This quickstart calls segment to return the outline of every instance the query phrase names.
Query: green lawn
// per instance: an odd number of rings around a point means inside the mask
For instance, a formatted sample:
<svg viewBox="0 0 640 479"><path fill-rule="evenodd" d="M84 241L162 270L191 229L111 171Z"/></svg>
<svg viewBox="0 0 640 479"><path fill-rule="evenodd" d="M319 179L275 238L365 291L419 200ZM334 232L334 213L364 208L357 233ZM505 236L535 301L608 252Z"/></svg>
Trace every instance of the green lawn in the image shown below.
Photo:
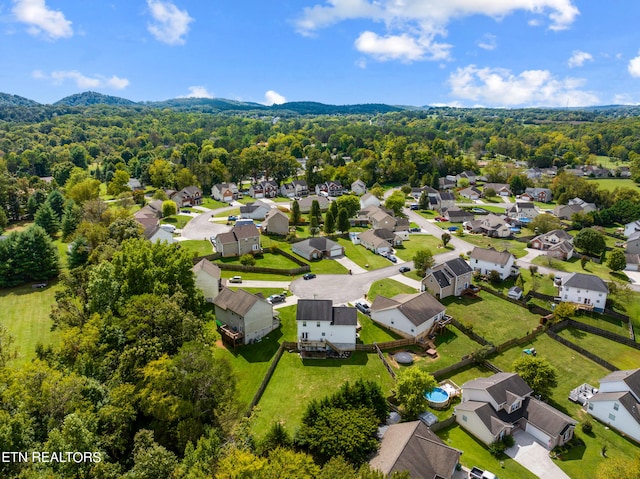
<svg viewBox="0 0 640 479"><path fill-rule="evenodd" d="M213 253L213 247L210 241L206 240L185 240L179 242L178 245L182 248L192 253L193 256L204 256L209 255Z"/></svg>
<svg viewBox="0 0 640 479"><path fill-rule="evenodd" d="M311 399L318 399L337 391L345 381L353 382L359 379L370 380L380 384L385 394L390 394L393 384L393 380L376 354L368 354L361 352L354 352L349 359L303 360L297 354L284 352L259 404L253 424L253 432L260 439L274 422L281 422L291 435L299 425L304 411Z"/></svg>
<svg viewBox="0 0 640 479"><path fill-rule="evenodd" d="M442 247L442 242L440 238L437 238L431 235L421 234L411 234L409 240L403 241L402 246L395 247L396 255L397 256L405 261L412 261L415 254L418 250L429 249L433 255L448 251Z"/></svg>
<svg viewBox="0 0 640 479"><path fill-rule="evenodd" d="M373 282L366 298L372 303L378 295L381 294L386 297L390 298L398 294L413 293L417 293L416 289L412 287L391 279L384 279Z"/></svg>
<svg viewBox="0 0 640 479"><path fill-rule="evenodd" d="M629 332L628 325L623 321L611 318L595 313L591 313L583 312L583 313L572 318L573 319L582 323L603 329L628 338Z"/></svg>
<svg viewBox="0 0 640 479"><path fill-rule="evenodd" d="M604 178L602 179L593 179L589 180L597 183L599 189L608 191L612 191L616 188L628 188L637 189L639 186L631 179Z"/></svg>
<svg viewBox="0 0 640 479"><path fill-rule="evenodd" d="M507 249L517 258L521 258L528 253L525 251L526 243L513 240L495 238L491 238L483 235L475 234L465 234L462 238L465 241L479 247L486 248L492 247L500 251Z"/></svg>
<svg viewBox="0 0 640 479"><path fill-rule="evenodd" d="M50 281L49 286L43 289L34 289L29 285L6 289L0 289L0 323L4 325L14 339L13 348L18 354L14 364L21 365L35 358L35 348L38 343L45 345L53 344L58 337L58 333L51 331L52 322L49 316L51 308L55 303L55 292L59 289L55 281Z"/></svg>
<svg viewBox="0 0 640 479"><path fill-rule="evenodd" d="M201 206L207 208L212 209L216 209L226 207L230 206L229 205L228 203L218 201L213 199L214 198L207 197L203 197L203 200Z"/></svg>
<svg viewBox="0 0 640 479"><path fill-rule="evenodd" d="M470 468L476 466L489 471L493 473L501 479L524 479L537 477L519 464L505 455L499 458L494 457L488 450L485 445L469 434L457 425L453 426L437 432L438 436L449 446L464 451L459 461L464 465Z"/></svg>
<svg viewBox="0 0 640 479"><path fill-rule="evenodd" d="M237 287L234 286L229 289L236 291L240 289L244 289L243 290L253 294L261 293L266 299L271 295L284 293L287 294L289 290L284 290L281 288L247 288L241 286Z"/></svg>
<svg viewBox="0 0 640 479"><path fill-rule="evenodd" d="M358 320L362 328L359 333L360 341L365 344L372 344L375 342L379 343L391 341L402 338L400 336L373 322L370 317L359 312L358 313Z"/></svg>
<svg viewBox="0 0 640 479"><path fill-rule="evenodd" d="M263 267L283 269L294 269L300 266L290 259L282 255L269 253L265 252L266 253L254 255L256 261L255 266L259 267ZM236 257L230 257L228 258L221 258L215 261L216 263L229 264L235 264L240 265L240 258Z"/></svg>
<svg viewBox="0 0 640 479"><path fill-rule="evenodd" d="M337 242L345 248L345 255L351 260L363 268L371 270L382 268L391 265L389 260L368 250L361 245L355 245L348 239L338 237Z"/></svg>
<svg viewBox="0 0 640 479"><path fill-rule="evenodd" d="M218 212L213 216L219 218L223 217L225 218L232 215L236 216L240 215L240 208L232 208L232 209L222 212Z"/></svg>
<svg viewBox="0 0 640 479"><path fill-rule="evenodd" d="M465 325L472 326L474 332L496 345L503 343L510 339L524 336L538 325L540 317L531 313L526 309L518 306L488 293L480 291L478 299L470 299L465 297L457 298L453 297L445 298L442 302L447 308L447 313Z"/></svg>
<svg viewBox="0 0 640 479"><path fill-rule="evenodd" d="M559 333L560 336L585 349L607 361L622 370L629 369L636 369L640 363L640 350L635 349L599 336L572 328L567 328Z"/></svg>
<svg viewBox="0 0 640 479"><path fill-rule="evenodd" d="M240 271L221 270L221 278L229 278L233 276L240 275L243 280L270 281L287 281L289 282L297 278L295 276L280 274L260 273Z"/></svg>
<svg viewBox="0 0 640 479"><path fill-rule="evenodd" d="M193 217L189 215L172 215L174 216L169 216L162 219L161 222L163 224L169 224L174 225L178 229L182 229L187 223L193 219Z"/></svg>
<svg viewBox="0 0 640 479"><path fill-rule="evenodd" d="M533 259L532 263L542 266L550 267L557 270L567 272L577 272L596 275L607 281L617 280L618 281L628 281L624 272L613 272L604 264L600 264L592 262L588 262L583 270L580 258L573 258L567 261L563 261L555 259L548 260L550 259L543 255Z"/></svg>

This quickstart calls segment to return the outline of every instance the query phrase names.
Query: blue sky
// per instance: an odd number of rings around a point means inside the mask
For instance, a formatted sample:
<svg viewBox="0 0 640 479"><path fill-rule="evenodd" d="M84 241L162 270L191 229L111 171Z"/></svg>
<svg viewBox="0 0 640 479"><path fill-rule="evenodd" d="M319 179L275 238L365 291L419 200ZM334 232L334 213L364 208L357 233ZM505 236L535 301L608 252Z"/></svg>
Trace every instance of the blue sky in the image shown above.
<svg viewBox="0 0 640 479"><path fill-rule="evenodd" d="M381 103L404 105L434 105L508 107L548 106L553 107L640 103L640 38L636 24L640 14L640 3L635 0L598 1L591 0L299 0L292 2L267 0L116 0L104 1L52 0L0 0L0 56L4 62L0 74L0 92L15 94L48 104L68 95L90 90L143 102L190 96L215 97L270 104L286 101L317 101L330 104Z"/></svg>

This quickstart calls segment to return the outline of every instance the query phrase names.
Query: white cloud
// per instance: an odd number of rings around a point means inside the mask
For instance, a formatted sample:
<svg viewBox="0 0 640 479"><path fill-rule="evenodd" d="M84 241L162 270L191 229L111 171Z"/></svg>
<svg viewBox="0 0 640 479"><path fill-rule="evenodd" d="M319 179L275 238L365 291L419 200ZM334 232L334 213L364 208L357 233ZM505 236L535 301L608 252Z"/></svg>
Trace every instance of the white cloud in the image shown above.
<svg viewBox="0 0 640 479"><path fill-rule="evenodd" d="M535 15L537 20L546 16L550 29L557 30L566 29L572 24L579 12L572 0L432 0L325 0L325 4L318 4L304 9L296 22L297 31L304 35L312 35L321 29L346 20L366 20L384 24L386 28L384 34L375 33L368 31L361 33L356 41L356 48L382 61L392 59L407 61L422 59L440 60L448 57L450 46L436 41L436 37L444 37L447 33L446 27L452 20L477 15L482 15L500 19L517 11L525 11ZM484 42L485 47L492 44Z"/></svg>
<svg viewBox="0 0 640 479"><path fill-rule="evenodd" d="M632 77L636 78L640 78L640 52L639 55L630 60L628 64L628 70Z"/></svg>
<svg viewBox="0 0 640 479"><path fill-rule="evenodd" d="M76 70L58 71L53 71L49 76L38 69L32 72L32 78L43 80L50 80L55 85L59 85L70 79L74 82L78 88L85 89L97 89L104 88L116 90L121 90L127 87L130 83L128 79L119 77L114 75L109 78L100 75L96 75L92 77L87 76Z"/></svg>
<svg viewBox="0 0 640 479"><path fill-rule="evenodd" d="M49 9L45 3L45 0L14 0L13 14L18 21L28 25L28 32L33 35L38 35L42 34L50 39L67 38L73 36L72 22L66 19L63 12Z"/></svg>
<svg viewBox="0 0 640 479"><path fill-rule="evenodd" d="M154 22L148 25L148 30L158 41L172 45L185 44L184 36L188 33L190 23L194 21L189 15L186 10L181 10L172 3L168 1L156 0L147 0L147 4Z"/></svg>
<svg viewBox="0 0 640 479"><path fill-rule="evenodd" d="M282 104L287 102L286 98L273 90L270 90L265 93L265 105Z"/></svg>
<svg viewBox="0 0 640 479"><path fill-rule="evenodd" d="M578 67L582 67L586 61L593 61L593 57L590 53L577 50L572 53L572 54L568 61L568 66L571 68Z"/></svg>
<svg viewBox="0 0 640 479"><path fill-rule="evenodd" d="M214 98L214 95L207 90L205 86L192 86L188 87L189 93L179 98Z"/></svg>
<svg viewBox="0 0 640 479"><path fill-rule="evenodd" d="M478 47L479 47L486 50L494 50L497 46L497 40L495 35L489 34L485 34L482 39L477 42Z"/></svg>
<svg viewBox="0 0 640 479"><path fill-rule="evenodd" d="M584 106L597 104L599 100L595 94L581 89L584 84L584 79L573 78L557 79L547 70L528 70L516 75L507 69L493 68L477 68L474 64L463 68L459 68L451 74L448 81L453 96L461 99L468 100L488 106L501 106L505 107L522 106L532 107L537 106L555 107L566 106Z"/></svg>

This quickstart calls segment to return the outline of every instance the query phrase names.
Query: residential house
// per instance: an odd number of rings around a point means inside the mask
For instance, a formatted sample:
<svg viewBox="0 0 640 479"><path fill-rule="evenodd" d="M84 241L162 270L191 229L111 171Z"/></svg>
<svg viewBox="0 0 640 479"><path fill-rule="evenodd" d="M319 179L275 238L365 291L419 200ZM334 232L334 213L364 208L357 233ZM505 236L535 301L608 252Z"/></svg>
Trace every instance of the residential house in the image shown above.
<svg viewBox="0 0 640 479"><path fill-rule="evenodd" d="M421 282L421 291L429 291L436 299L443 299L449 296L459 296L471 285L473 269L461 258L455 258L427 270L425 277Z"/></svg>
<svg viewBox="0 0 640 479"><path fill-rule="evenodd" d="M351 191L357 195L360 196L364 195L364 194L368 192L366 184L360 179L358 179L351 184Z"/></svg>
<svg viewBox="0 0 640 479"><path fill-rule="evenodd" d="M306 354L319 352L324 353L332 349L338 352L355 350L357 322L357 311L354 307L340 306L333 306L332 300L316 299L299 299L297 304L296 319L298 348L304 358Z"/></svg>
<svg viewBox="0 0 640 479"><path fill-rule="evenodd" d="M584 171L580 168L566 168L562 171L564 171L564 173L573 175L579 177L583 177L584 175Z"/></svg>
<svg viewBox="0 0 640 479"><path fill-rule="evenodd" d="M383 434L380 446L376 454L369 462L371 468L382 472L385 477L390 477L394 473L408 472L412 479L452 479L456 472L462 452L447 445L422 421L413 421L389 425Z"/></svg>
<svg viewBox="0 0 640 479"><path fill-rule="evenodd" d="M523 196L527 194L531 201L536 201L540 202L547 203L552 201L553 197L551 189L547 188L526 188Z"/></svg>
<svg viewBox="0 0 640 479"><path fill-rule="evenodd" d="M305 180L294 180L289 183L283 183L281 187L281 195L287 197L291 198L298 197L303 197L308 196L309 193L307 183Z"/></svg>
<svg viewBox="0 0 640 479"><path fill-rule="evenodd" d="M371 206L380 207L381 203L379 199L374 195L370 193L364 193L360 198L360 208L363 210Z"/></svg>
<svg viewBox="0 0 640 479"><path fill-rule="evenodd" d="M482 193L478 188L474 187L469 187L464 189L463 189L458 192L459 196L466 198L473 201L480 199L482 197Z"/></svg>
<svg viewBox="0 0 640 479"><path fill-rule="evenodd" d="M314 237L292 244L292 252L308 260L313 260L317 259L338 257L344 255L344 248L340 244L325 237Z"/></svg>
<svg viewBox="0 0 640 479"><path fill-rule="evenodd" d="M627 166L621 166L616 168L615 172L615 176L617 177L624 178L631 178L632 174L630 168Z"/></svg>
<svg viewBox="0 0 640 479"><path fill-rule="evenodd" d="M514 265L515 261L515 257L507 250L500 252L491 247L487 249L478 247L474 247L469 257L469 262L474 271L478 271L480 274L487 275L492 271L497 271L501 280L505 280L510 276L519 274L517 269Z"/></svg>
<svg viewBox="0 0 640 479"><path fill-rule="evenodd" d="M450 190L456 188L457 184L457 182L453 179L451 179L447 177L440 177L438 180L438 186L440 190Z"/></svg>
<svg viewBox="0 0 640 479"><path fill-rule="evenodd" d="M528 222L534 218L539 214L537 210L532 202L527 202L517 201L506 209L505 214L510 218L515 219L522 222Z"/></svg>
<svg viewBox="0 0 640 479"><path fill-rule="evenodd" d="M301 213L305 214L310 212L311 208L312 201L318 201L321 211L324 212L328 210L330 204L330 200L323 196L308 196L306 197L302 197L298 202L300 209Z"/></svg>
<svg viewBox="0 0 640 479"><path fill-rule="evenodd" d="M400 294L390 298L380 295L376 297L371 306L371 319L375 322L405 337L423 337L429 334L435 323L445 318L445 307L427 291L419 293L411 294Z"/></svg>
<svg viewBox="0 0 640 479"><path fill-rule="evenodd" d="M130 178L127 184L130 190L135 191L144 190L144 188L141 183L139 179L134 178Z"/></svg>
<svg viewBox="0 0 640 479"><path fill-rule="evenodd" d="M589 399L586 405L587 412L601 422L640 443L640 369L614 371L600 380L600 386L598 392Z"/></svg>
<svg viewBox="0 0 640 479"><path fill-rule="evenodd" d="M598 207L594 204L596 203L589 203L585 201L580 198L576 197L576 198L571 199L568 201L568 205L576 205L582 207L581 212L586 213L597 211Z"/></svg>
<svg viewBox="0 0 640 479"><path fill-rule="evenodd" d="M526 177L531 180L537 181L541 178L543 174L541 169L537 167L533 167L528 169L523 172Z"/></svg>
<svg viewBox="0 0 640 479"><path fill-rule="evenodd" d="M630 271L640 271L640 254L629 254L625 253L626 264L625 269L625 270Z"/></svg>
<svg viewBox="0 0 640 479"><path fill-rule="evenodd" d="M317 195L333 197L341 196L344 192L344 189L340 181L334 180L323 183L315 185L315 191Z"/></svg>
<svg viewBox="0 0 640 479"><path fill-rule="evenodd" d="M234 344L250 344L260 339L279 326L278 321L274 321L272 305L264 299L261 294L252 294L242 289L236 291L223 287L219 293L213 301L216 318L222 338Z"/></svg>
<svg viewBox="0 0 640 479"><path fill-rule="evenodd" d="M629 237L633 235L635 233L640 232L640 220L637 220L632 222L625 224L624 229L624 233L623 233L625 237Z"/></svg>
<svg viewBox="0 0 640 479"><path fill-rule="evenodd" d="M266 198L275 198L278 194L278 186L276 182L272 180L268 180L252 184L249 189L249 195L255 199Z"/></svg>
<svg viewBox="0 0 640 479"><path fill-rule="evenodd" d="M458 182L463 179L469 180L468 181L470 186L471 185L475 185L476 181L476 173L472 171L468 170L456 175L456 181Z"/></svg>
<svg viewBox="0 0 640 479"><path fill-rule="evenodd" d="M559 205L554 208L553 213L556 217L562 220L570 220L574 214L583 212L583 208L579 205Z"/></svg>
<svg viewBox="0 0 640 479"><path fill-rule="evenodd" d="M602 313L604 311L609 290L607 284L599 277L594 275L579 273L574 273L562 281L558 295L561 301L572 303L581 309L593 310Z"/></svg>
<svg viewBox="0 0 640 479"><path fill-rule="evenodd" d="M511 226L506 220L506 216L501 216L491 213L486 216L479 219L466 222L463 225L467 231L484 234L490 237L503 238L507 238L512 235Z"/></svg>
<svg viewBox="0 0 640 479"><path fill-rule="evenodd" d="M261 230L266 233L286 236L289 231L289 217L277 208L271 208L267 213L261 225Z"/></svg>
<svg viewBox="0 0 640 479"><path fill-rule="evenodd" d="M636 232L629 237L625 243L625 253L630 254L640 254L640 232Z"/></svg>
<svg viewBox="0 0 640 479"><path fill-rule="evenodd" d="M229 232L221 233L215 236L213 243L216 250L224 257L228 257L241 256L245 254L254 254L261 251L260 240L260 233L256 226L252 224L245 224L247 225L235 226Z"/></svg>
<svg viewBox="0 0 640 479"><path fill-rule="evenodd" d="M160 228L159 221L162 215L162 200L154 200L134 213L134 218L143 228L143 233L146 238L153 243L157 241L164 242L171 244L175 242L174 238L172 233L164 229Z"/></svg>
<svg viewBox="0 0 640 479"><path fill-rule="evenodd" d="M401 237L392 231L387 229L371 229L357 235L361 245L377 254L388 253L392 251L393 247L402 245L403 241Z"/></svg>
<svg viewBox="0 0 640 479"><path fill-rule="evenodd" d="M473 213L469 211L461 209L457 207L452 207L443 212L444 217L448 219L449 222L454 223L462 223L474 220L475 217Z"/></svg>
<svg viewBox="0 0 640 479"><path fill-rule="evenodd" d="M234 200L238 198L238 189L236 183L220 183L212 186L211 191L211 195L215 200L223 202L230 203Z"/></svg>
<svg viewBox="0 0 640 479"><path fill-rule="evenodd" d="M195 283L197 288L201 290L207 302L212 302L217 296L221 287L221 271L219 267L203 257L192 269L195 276Z"/></svg>
<svg viewBox="0 0 640 479"><path fill-rule="evenodd" d="M532 397L533 391L521 377L514 373L502 372L489 377L471 380L462 385L462 401L454 409L454 414L459 425L486 445L501 439L517 428L524 430L548 450L564 445L573 437L576 421L547 404Z"/></svg>
<svg viewBox="0 0 640 479"><path fill-rule="evenodd" d="M173 200L179 208L184 207L189 207L198 206L202 204L202 191L199 187L195 186L188 186L170 195L168 195L169 199Z"/></svg>
<svg viewBox="0 0 640 479"><path fill-rule="evenodd" d="M385 229L393 231L395 228L397 222L396 218L387 210L379 207L377 208L370 208L367 216L370 223L373 229Z"/></svg>
<svg viewBox="0 0 640 479"><path fill-rule="evenodd" d="M160 242L165 242L169 244L176 243L172 233L160 227L157 223L153 226L144 229L144 235L149 241L153 243Z"/></svg>
<svg viewBox="0 0 640 479"><path fill-rule="evenodd" d="M266 216L269 211L275 207L271 204L267 203L257 200L253 202L245 205L240 206L240 217L242 218L258 220L263 220Z"/></svg>
<svg viewBox="0 0 640 479"><path fill-rule="evenodd" d="M509 185L501 183L485 183L483 189L483 193L490 189L492 189L499 196L507 197L513 195Z"/></svg>
<svg viewBox="0 0 640 479"><path fill-rule="evenodd" d="M563 230L556 229L540 235L532 239L530 243L530 248L546 251L548 256L563 260L571 259L574 251L573 242L574 237Z"/></svg>
<svg viewBox="0 0 640 479"><path fill-rule="evenodd" d="M442 212L443 210L447 210L455 206L455 195L450 192L439 192L439 201L437 205L437 210L435 211Z"/></svg>

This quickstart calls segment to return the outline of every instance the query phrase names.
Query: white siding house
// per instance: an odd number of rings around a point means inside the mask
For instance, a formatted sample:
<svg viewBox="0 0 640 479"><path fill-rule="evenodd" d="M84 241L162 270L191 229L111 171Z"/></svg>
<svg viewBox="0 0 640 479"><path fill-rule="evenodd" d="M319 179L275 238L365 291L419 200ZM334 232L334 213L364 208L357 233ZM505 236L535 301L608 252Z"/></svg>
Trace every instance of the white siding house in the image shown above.
<svg viewBox="0 0 640 479"><path fill-rule="evenodd" d="M492 248L487 249L475 247L469 257L469 263L472 269L479 272L484 275L487 275L494 270L498 272L502 281L513 275L517 275L517 269L514 268L515 258L512 254L505 250L500 252Z"/></svg>
<svg viewBox="0 0 640 479"><path fill-rule="evenodd" d="M356 341L357 313L356 308L343 306L333 306L332 300L300 299L297 304L296 323L297 327L298 345L301 353L325 352L331 349L342 351L354 350Z"/></svg>
<svg viewBox="0 0 640 479"><path fill-rule="evenodd" d="M422 337L429 333L435 322L444 318L445 314L445 307L429 293L425 291L421 293L396 295L392 299L378 294L371 306L371 320L405 337Z"/></svg>
<svg viewBox="0 0 640 479"><path fill-rule="evenodd" d="M563 281L559 289L559 296L563 302L568 302L573 303L579 308L603 312L605 307L608 293L608 286L600 277L581 273L574 273Z"/></svg>

